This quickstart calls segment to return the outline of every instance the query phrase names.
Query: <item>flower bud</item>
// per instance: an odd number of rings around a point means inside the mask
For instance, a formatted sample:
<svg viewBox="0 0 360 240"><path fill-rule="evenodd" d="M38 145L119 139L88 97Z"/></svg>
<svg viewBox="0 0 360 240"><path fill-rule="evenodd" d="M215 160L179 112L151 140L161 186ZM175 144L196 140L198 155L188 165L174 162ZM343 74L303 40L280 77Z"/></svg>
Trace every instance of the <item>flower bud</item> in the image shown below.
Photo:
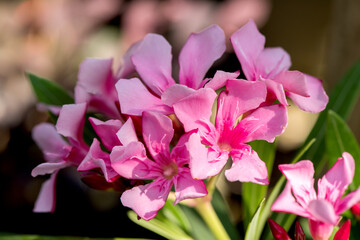
<svg viewBox="0 0 360 240"><path fill-rule="evenodd" d="M268 219L268 223L272 233L275 240L289 240L291 239L288 235L284 228L271 219Z"/></svg>
<svg viewBox="0 0 360 240"><path fill-rule="evenodd" d="M305 239L305 234L299 222L297 221L295 225L295 240L305 240L306 238Z"/></svg>
<svg viewBox="0 0 360 240"><path fill-rule="evenodd" d="M334 240L348 240L350 235L351 223L352 222L348 219L349 220L345 221L336 233L333 239Z"/></svg>

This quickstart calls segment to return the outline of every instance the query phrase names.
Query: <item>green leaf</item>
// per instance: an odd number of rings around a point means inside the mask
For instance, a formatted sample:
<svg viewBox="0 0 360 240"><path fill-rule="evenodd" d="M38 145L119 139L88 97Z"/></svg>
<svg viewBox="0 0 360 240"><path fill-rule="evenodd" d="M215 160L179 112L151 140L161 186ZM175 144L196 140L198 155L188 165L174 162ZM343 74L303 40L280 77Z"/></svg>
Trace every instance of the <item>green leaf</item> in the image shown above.
<svg viewBox="0 0 360 240"><path fill-rule="evenodd" d="M335 112L344 119L347 119L352 111L357 100L359 96L360 90L360 61L358 61L342 79L337 84L329 97L329 102L326 108L320 115L316 123L308 137L306 143L315 137L317 140L313 146L306 154L304 158L309 159L314 163L315 171L316 173L320 173L325 162L324 154L325 152L325 133L327 113L330 109Z"/></svg>
<svg viewBox="0 0 360 240"><path fill-rule="evenodd" d="M333 166L339 157L341 157L343 152L347 152L351 154L355 161L355 173L353 181L350 186L350 190L355 190L360 184L360 149L357 141L355 137L350 129L345 122L339 115L332 111L328 111L328 115L326 133L326 142L327 152L329 159L329 165Z"/></svg>
<svg viewBox="0 0 360 240"><path fill-rule="evenodd" d="M27 77L29 78L35 93L39 101L46 104L51 105L61 106L61 105L74 103L74 101L72 97L62 88L57 84L56 83L39 77L30 73L27 73Z"/></svg>
<svg viewBox="0 0 360 240"><path fill-rule="evenodd" d="M188 240L193 239L187 235L184 231L175 224L168 220L164 219L160 220L156 218L154 218L149 221L144 220L142 219L138 220L136 212L130 211L129 210L128 215L129 219L133 221L135 223L147 229L164 237L168 239L177 239Z"/></svg>
<svg viewBox="0 0 360 240"><path fill-rule="evenodd" d="M251 183L242 183L242 190L243 210L244 228L248 225L252 217L255 213L258 207L261 202L266 196L268 185L262 185ZM274 143L270 143L265 141L254 141L250 144L252 149L257 152L261 160L265 162L268 170L269 180L270 181L271 172L273 168L273 165L275 157L276 146Z"/></svg>
<svg viewBox="0 0 360 240"><path fill-rule="evenodd" d="M168 200L169 201L166 201L165 205L162 209L162 212L167 219L176 224L185 231L188 232L190 232L190 228L191 228L190 224L187 218L182 210L179 205L173 205L173 202Z"/></svg>
<svg viewBox="0 0 360 240"><path fill-rule="evenodd" d="M258 225L259 224L259 220L260 214L263 208L265 199L263 199L260 204L251 221L247 228L246 234L245 236L245 240L256 240L260 238L261 231Z"/></svg>

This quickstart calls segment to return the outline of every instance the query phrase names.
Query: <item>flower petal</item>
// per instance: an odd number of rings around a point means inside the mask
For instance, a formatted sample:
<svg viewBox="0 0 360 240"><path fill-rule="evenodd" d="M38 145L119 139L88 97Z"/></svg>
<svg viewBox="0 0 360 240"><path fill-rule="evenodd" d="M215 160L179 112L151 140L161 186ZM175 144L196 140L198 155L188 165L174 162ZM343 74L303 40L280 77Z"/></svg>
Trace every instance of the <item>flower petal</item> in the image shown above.
<svg viewBox="0 0 360 240"><path fill-rule="evenodd" d="M215 151L211 148L207 148L201 144L200 135L196 133L192 133L189 139L188 143L186 145L190 155L190 168L192 177L196 179L205 179L209 177L209 176L213 176L219 173L225 165L229 156L226 152L220 153Z"/></svg>
<svg viewBox="0 0 360 240"><path fill-rule="evenodd" d="M230 152L233 162L231 168L225 171L225 175L227 179L232 182L234 181L247 182L251 182L263 185L268 185L268 175L266 166L264 162L259 158L257 153L250 148L250 152L248 149L241 149L233 150Z"/></svg>
<svg viewBox="0 0 360 240"><path fill-rule="evenodd" d="M132 56L133 63L137 71L146 85L155 93L160 96L165 89L175 83L171 75L171 62L172 60L171 47L164 37L160 35L156 34L147 34L140 44L137 48L136 52Z"/></svg>
<svg viewBox="0 0 360 240"><path fill-rule="evenodd" d="M233 73L221 71L222 70L218 70L212 79L205 79L204 86L204 87L211 88L214 90L217 90L225 86L227 80L234 79L235 79L240 75L240 71L233 72Z"/></svg>
<svg viewBox="0 0 360 240"><path fill-rule="evenodd" d="M354 191L348 194L343 198L336 203L335 208L336 214L341 214L345 211L349 209L354 205L359 202L360 202L360 188L359 188Z"/></svg>
<svg viewBox="0 0 360 240"><path fill-rule="evenodd" d="M164 206L172 185L172 181L159 180L161 181L155 181L149 184L138 186L124 192L121 197L121 201L123 205L132 209L136 212L138 216L145 220L149 220L155 217L159 209L160 209Z"/></svg>
<svg viewBox="0 0 360 240"><path fill-rule="evenodd" d="M116 87L118 94L120 104L121 112L124 114L139 116L141 116L143 111L156 111L167 115L172 113L172 109L168 106L162 103L161 99L151 94L141 82L138 78L133 78L131 79L121 79L116 83Z"/></svg>
<svg viewBox="0 0 360 240"><path fill-rule="evenodd" d="M190 173L189 169L181 168L178 175L174 177L175 195L175 199L176 197L174 204L176 204L185 199L189 199L203 197L207 195L208 193L205 185L203 181L199 180L193 179Z"/></svg>
<svg viewBox="0 0 360 240"><path fill-rule="evenodd" d="M206 73L213 63L216 60L221 57L225 50L225 36L223 31L220 27L216 25L212 25L199 33L194 33L190 35L187 41L181 51L179 57L180 72L179 75L179 83L187 86L194 89L198 89L202 87L201 84L204 77Z"/></svg>
<svg viewBox="0 0 360 240"><path fill-rule="evenodd" d="M290 182L287 182L282 192L271 206L271 211L282 212L290 213L301 216L306 218L310 216L306 210L301 206L298 204L291 192L291 186Z"/></svg>
<svg viewBox="0 0 360 240"><path fill-rule="evenodd" d="M69 153L69 147L65 140L56 132L55 126L49 123L41 123L34 127L32 131L32 137L37 144L43 152L45 157L46 161L52 161L50 162L59 161L65 159Z"/></svg>
<svg viewBox="0 0 360 240"><path fill-rule="evenodd" d="M52 174L50 178L43 183L39 194L34 207L33 212L54 212L55 208L56 200L56 195L55 188L57 175L58 171L57 171Z"/></svg>
<svg viewBox="0 0 360 240"><path fill-rule="evenodd" d="M285 92L282 84L272 80L268 79L264 79L266 85L268 90L268 97L266 98L270 99L271 103L270 101L269 104L273 104L273 101L277 99L281 104L285 106L289 106L289 104L287 102Z"/></svg>
<svg viewBox="0 0 360 240"><path fill-rule="evenodd" d="M137 142L138 140L135 128L133 122L131 118L128 118L128 119L124 124L119 130L116 134L116 135L123 146L125 146L132 142Z"/></svg>
<svg viewBox="0 0 360 240"><path fill-rule="evenodd" d="M174 130L172 126L172 122L170 118L162 114L157 113L153 112L144 112L142 120L142 133L144 141L150 153L155 161L159 162L166 161L170 161L170 153L169 146L174 134Z"/></svg>
<svg viewBox="0 0 360 240"><path fill-rule="evenodd" d="M130 179L153 179L159 175L157 172L154 172L155 163L149 159L148 159L146 155L146 151L144 145L140 142L132 142L125 146L115 146L112 151L110 155L111 165L114 170L121 176Z"/></svg>
<svg viewBox="0 0 360 240"><path fill-rule="evenodd" d="M283 49L279 47L273 47L269 48L265 48L258 57L256 61L256 69L260 72L257 74L260 74L263 78L272 79L278 74L282 71L288 70L291 66L291 62L289 54Z"/></svg>
<svg viewBox="0 0 360 240"><path fill-rule="evenodd" d="M161 96L161 99L163 103L169 106L173 106L175 103L192 94L196 91L195 90L184 85L179 84L175 84L167 88Z"/></svg>
<svg viewBox="0 0 360 240"><path fill-rule="evenodd" d="M310 200L308 207L309 212L310 210L311 218L317 221L334 225L336 225L339 219L335 212L333 205L327 201L323 199L315 199L311 201Z"/></svg>
<svg viewBox="0 0 360 240"><path fill-rule="evenodd" d="M310 97L309 93L306 75L298 71L282 71L275 77L274 81L275 81L282 84L283 88L288 92L289 92L306 97Z"/></svg>
<svg viewBox="0 0 360 240"><path fill-rule="evenodd" d="M247 79L251 81L257 80L255 65L257 59L261 53L264 49L265 41L265 37L259 32L255 23L252 19L249 22L232 35L230 39L233 46L235 52L241 64L242 69Z"/></svg>
<svg viewBox="0 0 360 240"><path fill-rule="evenodd" d="M305 74L307 82L308 88L309 97L304 97L300 95L293 93L289 92L288 95L292 100L301 110L309 112L320 112L325 109L326 106L328 102L328 97L323 87L322 82L321 80L309 75Z"/></svg>
<svg viewBox="0 0 360 240"><path fill-rule="evenodd" d="M83 130L85 119L86 107L86 103L81 103L79 104L73 104L63 105L58 118L56 126L57 132L62 135L69 138L74 141L78 143L82 143L84 146L83 139Z"/></svg>
<svg viewBox="0 0 360 240"><path fill-rule="evenodd" d="M31 174L34 178L35 177L39 175L52 174L57 171L71 165L69 162L63 161L58 161L56 162L48 162L40 164L32 170Z"/></svg>
<svg viewBox="0 0 360 240"><path fill-rule="evenodd" d="M133 55L138 49L141 44L141 41L139 41L130 46L130 47L124 55L123 54L122 60L122 64L118 70L118 71L116 75L116 79L127 78L131 73L135 72L135 67L131 59Z"/></svg>
<svg viewBox="0 0 360 240"><path fill-rule="evenodd" d="M254 140L265 140L269 142L274 142L275 137L283 133L287 125L287 113L286 108L282 105L278 104L276 105L268 106L259 108L249 115L240 121L233 131L237 132L238 139L241 139L241 143L245 143L250 142Z"/></svg>
<svg viewBox="0 0 360 240"><path fill-rule="evenodd" d="M209 121L210 117L212 113L212 107L215 99L217 95L216 95L215 91L209 88L203 88L198 90L189 96L185 98L173 105L175 114L182 123L183 123L185 131L187 132L200 127L202 126L197 122L200 120Z"/></svg>
<svg viewBox="0 0 360 240"><path fill-rule="evenodd" d="M89 120L92 126L96 133L100 138L103 145L110 151L115 146L120 144L119 139L115 136L118 131L122 126L122 122L119 120L109 120L104 122L98 119L90 117Z"/></svg>

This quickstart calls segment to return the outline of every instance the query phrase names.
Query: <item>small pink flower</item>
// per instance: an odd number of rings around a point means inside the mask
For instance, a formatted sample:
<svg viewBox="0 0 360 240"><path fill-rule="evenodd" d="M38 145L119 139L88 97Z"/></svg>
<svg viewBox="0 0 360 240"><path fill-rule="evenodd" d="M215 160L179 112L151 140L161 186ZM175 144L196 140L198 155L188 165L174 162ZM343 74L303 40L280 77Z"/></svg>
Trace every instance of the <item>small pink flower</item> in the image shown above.
<svg viewBox="0 0 360 240"><path fill-rule="evenodd" d="M198 133L190 135L188 146L190 154L190 166L192 177L199 179L203 179L218 174L225 165L230 155L233 161L232 167L224 172L229 181L233 181L252 182L260 184L268 184L268 176L265 163L261 161L256 152L251 149L246 143L256 140L274 141L275 137L282 133L287 123L287 116L285 108L281 105L276 105L264 107L256 109L265 99L266 93L266 89L264 84L260 82L253 82L242 80L228 80L226 84L227 90L220 93L217 102L217 113L214 126L210 121L213 103L217 95L212 89L200 89L194 94L174 104L174 108L175 114L183 124L186 132L190 131L198 128ZM254 111L245 116L239 121L239 117L250 111Z"/></svg>
<svg viewBox="0 0 360 240"><path fill-rule="evenodd" d="M351 207L360 200L360 188L342 198L342 196L350 183L351 183L354 175L354 169L355 165L354 160L350 154L345 152L342 157L335 164L318 182L318 193L316 193L313 186L314 182L314 170L312 161L304 160L294 164L287 164L279 165L279 169L284 174L288 181L284 189L272 206L272 211L286 212L309 218L309 223L310 231L314 239L328 239L333 231L333 227L338 223L340 214Z"/></svg>
<svg viewBox="0 0 360 240"><path fill-rule="evenodd" d="M136 135L130 134L135 137L127 142L126 146L118 146L114 147L110 155L113 169L120 175L129 179L154 180L150 183L138 186L124 192L121 197L122 204L133 209L142 219L149 220L155 217L159 209L163 207L173 184L175 189L175 204L184 199L202 197L206 195L207 191L203 181L193 179L187 166L189 163L189 156L185 145L191 134L186 134L182 136L174 148L170 151L169 145L173 137L174 132L171 119L159 113L149 112L144 112L143 115L142 135L148 151L153 159L148 158L144 144L136 139ZM129 134L129 130L128 132L119 133L117 137L122 138Z"/></svg>
<svg viewBox="0 0 360 240"><path fill-rule="evenodd" d="M248 81L260 81L265 82L268 90L267 100L267 104L271 104L278 99L280 103L287 106L286 96L290 97L295 104L302 110L310 112L320 112L325 108L328 101L328 97L323 88L321 80L311 76L302 73L298 71L289 71L291 64L290 57L286 51L280 47L264 48L265 42L265 37L259 32L255 23L251 20L231 36L231 41L236 54L241 64L242 69Z"/></svg>

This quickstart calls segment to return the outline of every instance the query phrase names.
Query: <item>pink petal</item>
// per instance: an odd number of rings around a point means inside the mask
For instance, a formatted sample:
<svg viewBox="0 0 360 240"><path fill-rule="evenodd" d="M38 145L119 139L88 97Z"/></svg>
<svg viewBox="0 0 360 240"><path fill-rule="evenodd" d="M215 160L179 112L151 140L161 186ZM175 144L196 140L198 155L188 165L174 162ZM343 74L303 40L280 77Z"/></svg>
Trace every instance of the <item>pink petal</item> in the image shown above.
<svg viewBox="0 0 360 240"><path fill-rule="evenodd" d="M117 172L111 167L110 157L109 154L103 152L100 146L100 143L95 137L90 147L90 149L88 153L80 164L77 169L79 171L86 171L99 168L101 169L107 182L111 182L118 178L119 176Z"/></svg>
<svg viewBox="0 0 360 240"><path fill-rule="evenodd" d="M263 185L268 185L268 175L266 166L264 162L259 158L257 153L250 148L250 152L246 149L233 150L230 154L232 158L233 162L231 168L225 171L225 175L228 180L232 182L234 181L247 182L251 182Z"/></svg>
<svg viewBox="0 0 360 240"><path fill-rule="evenodd" d="M135 128L133 122L131 118L128 118L128 119L124 124L119 130L116 134L116 135L121 143L121 144L125 146L132 142L137 142L138 140Z"/></svg>
<svg viewBox="0 0 360 240"><path fill-rule="evenodd" d="M272 79L278 74L281 72L289 69L291 65L291 62L289 54L283 49L279 47L273 47L271 48L265 48L258 57L256 63L256 68L258 69L259 73L263 78Z"/></svg>
<svg viewBox="0 0 360 240"><path fill-rule="evenodd" d="M204 83L205 86L203 87L212 88L213 90L217 90L225 86L227 80L231 79L235 79L240 75L240 71L238 71L231 73L218 70L212 79L207 79L203 80L207 82Z"/></svg>
<svg viewBox="0 0 360 240"><path fill-rule="evenodd" d="M309 227L310 233L313 239L317 239L321 240L325 239L329 239L332 234L334 227L334 225L318 221L315 221L311 219L309 219Z"/></svg>
<svg viewBox="0 0 360 240"><path fill-rule="evenodd" d="M32 137L37 144L43 152L45 157L46 161L57 161L62 160L68 156L69 152L69 146L65 141L57 132L54 125L47 123L41 123L34 127L32 131Z"/></svg>
<svg viewBox="0 0 360 240"><path fill-rule="evenodd" d="M119 120L109 120L105 122L102 121L95 118L90 117L89 120L92 126L96 133L100 138L103 145L110 151L115 146L120 144L119 140L116 136L117 131L121 128L122 124L123 123Z"/></svg>
<svg viewBox="0 0 360 240"><path fill-rule="evenodd" d="M172 114L172 109L168 106L161 102L161 99L151 94L141 82L138 78L133 78L131 79L121 79L116 83L116 87L118 94L121 109L121 113L130 115L141 116L143 111L156 111L165 114Z"/></svg>
<svg viewBox="0 0 360 240"><path fill-rule="evenodd" d="M167 88L161 96L161 99L163 103L169 106L173 106L175 103L192 94L196 91L195 90L184 85L176 84L173 85Z"/></svg>
<svg viewBox="0 0 360 240"><path fill-rule="evenodd" d="M208 121L212 113L212 107L215 99L217 95L216 95L215 91L209 88L203 88L198 90L193 94L185 98L173 105L175 114L182 123L183 123L185 131L187 132L193 129L199 128L198 120Z"/></svg>
<svg viewBox="0 0 360 240"><path fill-rule="evenodd" d="M216 25L212 25L199 33L194 33L190 35L187 41L181 51L179 57L179 63L180 67L179 80L180 84L186 85L191 88L198 89L202 87L201 84L204 77L206 73L213 63L216 60L221 57L225 50L225 36L223 31L220 27Z"/></svg>
<svg viewBox="0 0 360 240"><path fill-rule="evenodd" d="M338 224L337 223L339 218L336 214L333 205L327 201L323 199L316 199L309 202L308 209L310 211L311 217L314 220L334 225Z"/></svg>
<svg viewBox="0 0 360 240"><path fill-rule="evenodd" d="M345 211L349 209L354 205L359 202L360 202L360 188L359 188L354 191L348 194L343 198L336 203L335 208L336 214L341 214Z"/></svg>
<svg viewBox="0 0 360 240"><path fill-rule="evenodd" d="M55 208L56 200L55 195L56 197L55 187L56 183L57 171L52 174L50 178L43 183L39 194L34 207L33 212L54 212Z"/></svg>
<svg viewBox="0 0 360 240"><path fill-rule="evenodd" d="M218 103L216 121L215 125L217 129L223 129L222 125L228 125L232 129L239 116L248 111L257 108L261 103L265 101L266 95L266 86L261 82L252 82L244 80L228 80L226 85L227 87L227 92L221 92L218 98Z"/></svg>
<svg viewBox="0 0 360 240"><path fill-rule="evenodd" d="M192 177L196 179L205 179L209 177L209 176L213 176L219 173L225 165L229 156L226 152L222 153L215 152L212 148L207 148L203 145L201 143L199 134L195 133L189 137L189 141L186 145L190 155L190 168Z"/></svg>
<svg viewBox="0 0 360 240"><path fill-rule="evenodd" d="M310 201L317 198L313 185L314 181L313 174L314 176L314 170L312 162L308 160L303 160L293 164L283 164L279 165L279 169L285 176L290 184L292 188L293 193L296 198L297 202L303 206L307 206Z"/></svg>
<svg viewBox="0 0 360 240"><path fill-rule="evenodd" d="M285 107L281 105L277 104L277 105L268 106L259 108L249 115L240 121L234 130L241 139L241 142L244 143L250 142L254 140L265 140L269 142L273 142L276 136L278 136L283 133L287 125L287 112Z"/></svg>
<svg viewBox="0 0 360 240"><path fill-rule="evenodd" d="M298 71L282 71L275 77L274 81L275 81L282 84L283 88L288 92L289 92L306 97L310 97L307 83L307 79L306 75Z"/></svg>
<svg viewBox="0 0 360 240"><path fill-rule="evenodd" d="M155 217L159 209L160 209L164 206L172 185L171 181L162 180L158 180L153 182L149 184L138 186L124 192L121 197L121 201L123 205L132 209L136 212L138 216L145 220L149 220Z"/></svg>
<svg viewBox="0 0 360 240"><path fill-rule="evenodd" d="M189 153L186 146L188 142L191 135L192 134L197 132L197 130L193 130L188 133L183 134L180 138L177 143L172 149L170 155L170 159L175 159L176 162L178 166L182 166L186 164L189 164Z"/></svg>
<svg viewBox="0 0 360 240"><path fill-rule="evenodd" d="M308 92L310 96L311 97L305 97L289 92L288 95L292 100L301 110L309 112L320 112L325 109L326 106L328 102L328 97L323 87L322 82L321 80L309 75L305 75L306 77L308 88Z"/></svg>
<svg viewBox="0 0 360 240"><path fill-rule="evenodd" d="M132 142L125 146L115 146L112 151L110 155L111 165L112 167L119 175L129 179L153 179L159 175L155 171L154 173L155 162L154 162L147 158L145 149L144 145L140 142Z"/></svg>
<svg viewBox="0 0 360 240"><path fill-rule="evenodd" d="M257 80L255 73L256 69L255 68L255 64L257 59L263 50L265 43L265 38L258 30L256 25L254 21L250 20L249 22L232 35L230 39L235 52L241 64L242 69L248 81L249 80Z"/></svg>
<svg viewBox="0 0 360 240"><path fill-rule="evenodd" d="M268 89L268 95L271 97L267 97L272 101L273 101L277 99L281 104L285 106L289 106L289 104L287 102L285 92L283 87L282 84L275 81L269 79L265 79L265 83ZM272 104L274 102L269 102L269 104Z"/></svg>
<svg viewBox="0 0 360 240"><path fill-rule="evenodd" d="M343 157L339 158L335 164L332 167L323 177L319 182L318 187L319 195L323 195L326 196L330 195L330 191L332 192L331 197L334 202L338 200L343 194L347 188L350 183L351 185L354 175L355 163L353 157L348 153L344 152Z"/></svg>
<svg viewBox="0 0 360 240"><path fill-rule="evenodd" d="M94 94L102 94L106 92L113 87L115 83L112 74L112 67L113 59L96 59L88 58L82 62L79 69L77 85L80 85L87 93ZM75 101L79 103L80 98Z"/></svg>
<svg viewBox="0 0 360 240"><path fill-rule="evenodd" d="M131 59L133 55L138 49L141 44L141 41L139 41L131 45L131 46L124 55L122 59L122 64L119 69L116 75L116 79L127 78L131 73L135 72L135 67Z"/></svg>
<svg viewBox="0 0 360 240"><path fill-rule="evenodd" d="M83 141L83 128L85 120L86 107L86 103L81 103L79 104L75 104L63 105L63 106L60 112L59 117L57 121L56 128L58 133L66 137L70 138L74 141L78 143L82 143Z"/></svg>
<svg viewBox="0 0 360 240"><path fill-rule="evenodd" d="M40 164L32 170L31 174L34 178L35 177L39 175L52 174L57 171L71 165L69 162L63 161L59 161L57 162L48 162Z"/></svg>
<svg viewBox="0 0 360 240"><path fill-rule="evenodd" d="M169 155L170 153L169 146L174 134L174 130L172 126L172 122L170 118L164 115L158 113L150 112L144 112L142 120L142 133L144 141L150 153L155 161L159 162L169 160Z"/></svg>
<svg viewBox="0 0 360 240"><path fill-rule="evenodd" d="M288 181L282 192L271 206L271 211L282 212L290 213L304 217L308 218L310 216L306 210L300 205L298 204L293 195L291 192L291 185Z"/></svg>
<svg viewBox="0 0 360 240"><path fill-rule="evenodd" d="M190 173L189 169L181 168L178 175L174 177L175 195L176 200L175 200L174 204L176 204L185 199L190 199L202 197L206 196L208 193L205 185L203 181L201 180L197 180L193 179Z"/></svg>
<svg viewBox="0 0 360 240"><path fill-rule="evenodd" d="M160 35L154 34L148 34L141 43L138 47L137 51L133 54L132 59L137 71L146 85L155 93L160 96L165 89L175 83L171 75L171 62L172 60L171 47L164 37Z"/></svg>

